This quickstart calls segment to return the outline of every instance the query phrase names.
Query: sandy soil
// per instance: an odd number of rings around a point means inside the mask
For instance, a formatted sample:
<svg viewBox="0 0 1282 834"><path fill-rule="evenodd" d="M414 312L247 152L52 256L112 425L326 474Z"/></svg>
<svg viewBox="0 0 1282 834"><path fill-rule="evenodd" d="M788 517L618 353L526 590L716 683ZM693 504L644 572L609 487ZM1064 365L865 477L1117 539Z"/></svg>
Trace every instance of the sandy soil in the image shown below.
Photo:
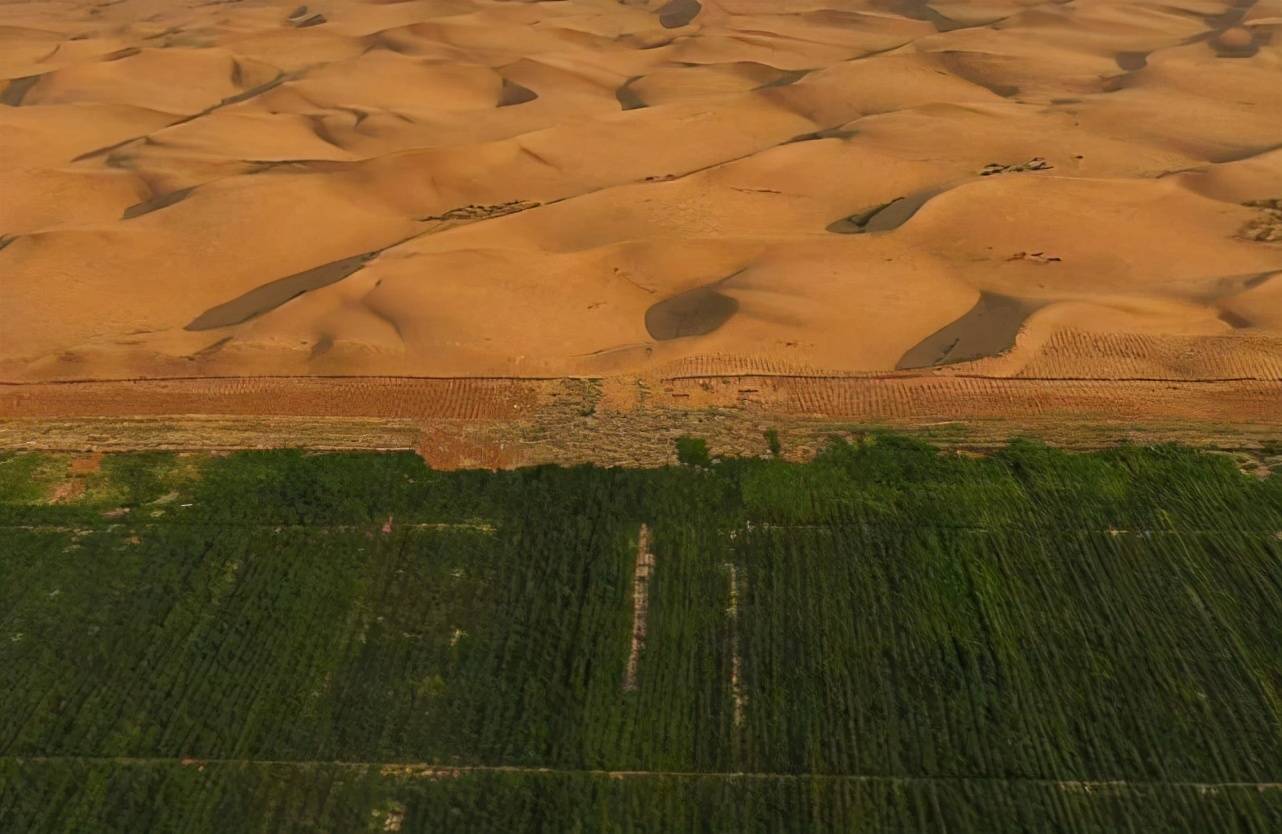
<svg viewBox="0 0 1282 834"><path fill-rule="evenodd" d="M1072 448L1099 448L1122 442L1175 442L1231 450L1277 450L1282 431L1282 380L1064 379L904 373L879 377L755 375L585 379L253 378L0 384L0 451L32 449L67 451L142 449L210 450L287 447L317 449L415 449L435 468L501 468L548 463L657 466L675 462L675 441L684 434L705 438L714 454L740 456L768 455L767 430L778 432L785 457L805 460L835 437L883 427L912 433L948 448L989 448L1021 435Z"/></svg>
<svg viewBox="0 0 1282 834"><path fill-rule="evenodd" d="M560 2L289 0L144 0L0 2L0 379L11 381L247 375L593 376L696 373L965 373L1009 377L1279 380L1282 336L1282 0L672 0L564 0Z"/></svg>

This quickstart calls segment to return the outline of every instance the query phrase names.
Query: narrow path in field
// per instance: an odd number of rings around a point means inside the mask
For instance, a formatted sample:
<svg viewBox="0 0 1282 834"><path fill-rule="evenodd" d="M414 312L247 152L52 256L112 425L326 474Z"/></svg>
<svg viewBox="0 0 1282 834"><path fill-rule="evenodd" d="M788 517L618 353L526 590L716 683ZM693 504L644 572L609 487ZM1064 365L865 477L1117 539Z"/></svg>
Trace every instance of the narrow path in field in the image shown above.
<svg viewBox="0 0 1282 834"><path fill-rule="evenodd" d="M739 584L736 564L727 563L728 581L728 597L727 616L729 621L731 652L731 694L733 705L733 724L736 731L735 740L739 742L739 734L744 722L746 698L742 684L742 658L740 650L739 623L738 616Z"/></svg>
<svg viewBox="0 0 1282 834"><path fill-rule="evenodd" d="M415 762L206 758L80 756L22 756L2 755L0 762L15 764L102 763L141 767L178 765L192 767L220 766L309 767L321 766L360 769L379 768L381 775L441 779L476 774L582 775L617 779L632 778L739 779L795 781L804 780L905 784L918 783L1005 783L1053 786L1068 791L1092 792L1096 790L1141 787L1167 787L1206 791L1237 788L1264 791L1282 791L1282 781L1193 781L1142 779L1055 779L1036 777L966 776L908 776L904 775L656 770L613 770L507 765L455 765Z"/></svg>
<svg viewBox="0 0 1282 834"><path fill-rule="evenodd" d="M634 691L637 687L637 675L640 653L644 645L646 633L648 612L648 589L655 562L655 558L650 546L650 533L647 525L642 523L639 530L633 584L633 622L630 653L623 686L624 691Z"/></svg>

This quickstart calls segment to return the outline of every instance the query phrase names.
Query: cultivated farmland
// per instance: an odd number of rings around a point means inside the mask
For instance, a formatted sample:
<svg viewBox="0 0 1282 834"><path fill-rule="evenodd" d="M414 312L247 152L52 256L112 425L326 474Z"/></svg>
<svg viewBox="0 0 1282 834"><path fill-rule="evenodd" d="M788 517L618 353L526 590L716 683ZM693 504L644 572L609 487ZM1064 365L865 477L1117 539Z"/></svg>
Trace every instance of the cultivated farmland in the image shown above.
<svg viewBox="0 0 1282 834"><path fill-rule="evenodd" d="M412 454L253 452L219 455L0 456L0 831L438 831L1277 832L1282 816L1282 475L1240 472L1231 458L1171 446L1070 454L1023 442L983 458L946 453L893 436L869 435L804 465L764 459L650 470L548 467L501 472L433 472Z"/></svg>

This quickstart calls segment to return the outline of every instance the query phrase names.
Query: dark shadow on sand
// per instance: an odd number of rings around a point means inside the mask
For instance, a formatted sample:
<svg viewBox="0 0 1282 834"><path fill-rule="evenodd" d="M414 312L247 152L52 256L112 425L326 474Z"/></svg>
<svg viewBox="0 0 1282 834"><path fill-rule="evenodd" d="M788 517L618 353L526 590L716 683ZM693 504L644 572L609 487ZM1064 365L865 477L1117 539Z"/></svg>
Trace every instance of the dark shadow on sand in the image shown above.
<svg viewBox="0 0 1282 834"><path fill-rule="evenodd" d="M724 325L739 309L739 301L720 292L715 288L726 282L727 278L708 285L695 288L655 303L645 312L645 325L650 337L660 341L709 334Z"/></svg>
<svg viewBox="0 0 1282 834"><path fill-rule="evenodd" d="M184 328L190 331L202 331L238 324L263 314L306 292L336 283L357 272L378 253L367 252L326 264L270 282L204 312Z"/></svg>
<svg viewBox="0 0 1282 834"><path fill-rule="evenodd" d="M670 0L658 10L660 24L665 28L676 28L687 25L700 13L702 6L698 0Z"/></svg>
<svg viewBox="0 0 1282 834"><path fill-rule="evenodd" d="M897 370L918 369L973 360L1000 354L1010 349L1028 316L1048 302L1040 300L1023 299L982 291L979 300L966 314L932 334L905 353L896 365Z"/></svg>

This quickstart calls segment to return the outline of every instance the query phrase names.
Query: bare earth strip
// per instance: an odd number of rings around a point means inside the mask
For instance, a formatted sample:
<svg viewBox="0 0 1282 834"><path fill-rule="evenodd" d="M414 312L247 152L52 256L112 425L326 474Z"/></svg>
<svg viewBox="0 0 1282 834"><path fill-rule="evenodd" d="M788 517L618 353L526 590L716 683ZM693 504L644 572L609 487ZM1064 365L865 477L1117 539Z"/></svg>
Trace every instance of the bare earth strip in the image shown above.
<svg viewBox="0 0 1282 834"><path fill-rule="evenodd" d="M639 528L633 586L633 623L629 658L623 686L624 691L634 691L637 687L637 673L641 651L644 646L647 628L648 604L648 590L655 562L655 558L650 545L650 533L647 525L643 524Z"/></svg>
<svg viewBox="0 0 1282 834"><path fill-rule="evenodd" d="M44 764L62 762L103 762L136 767L179 765L195 767L220 766L242 766L299 767L323 766L362 769L378 768L384 776L433 779L454 778L474 773L572 774L624 779L631 778L732 779L832 781L842 782L919 783L962 783L995 782L1054 786L1070 792L1090 792L1152 786L1183 788L1209 792L1218 789L1244 788L1262 791L1282 791L1282 782L1252 782L1248 781L1204 782L1131 779L1097 780L1062 780L1032 777L936 776L912 776L888 774L850 774L641 770L607 770L507 765L450 765L419 762L374 762L331 760L201 759L183 758L63 756L14 757L5 755L1 760L18 764Z"/></svg>
<svg viewBox="0 0 1282 834"><path fill-rule="evenodd" d="M674 439L685 434L705 437L716 454L757 455L766 453L765 429L778 430L786 457L807 459L831 437L881 427L909 431L946 446L986 448L1023 434L1073 448L1096 448L1122 442L1182 442L1227 449L1253 449L1282 435L1282 379L1040 379L929 374L870 376L815 376L740 374L596 379L400 378L389 377L181 379L0 384L0 449L89 450L158 449L199 450L288 447L320 449L417 449L433 466L498 468L545 463L653 466L674 462Z"/></svg>
<svg viewBox="0 0 1282 834"><path fill-rule="evenodd" d="M731 655L731 694L733 705L733 724L736 731L736 742L739 742L739 732L744 724L746 697L743 691L742 678L742 656L740 648L738 615L739 583L737 569L735 563L726 563L728 578L728 603L726 612L730 629Z"/></svg>

